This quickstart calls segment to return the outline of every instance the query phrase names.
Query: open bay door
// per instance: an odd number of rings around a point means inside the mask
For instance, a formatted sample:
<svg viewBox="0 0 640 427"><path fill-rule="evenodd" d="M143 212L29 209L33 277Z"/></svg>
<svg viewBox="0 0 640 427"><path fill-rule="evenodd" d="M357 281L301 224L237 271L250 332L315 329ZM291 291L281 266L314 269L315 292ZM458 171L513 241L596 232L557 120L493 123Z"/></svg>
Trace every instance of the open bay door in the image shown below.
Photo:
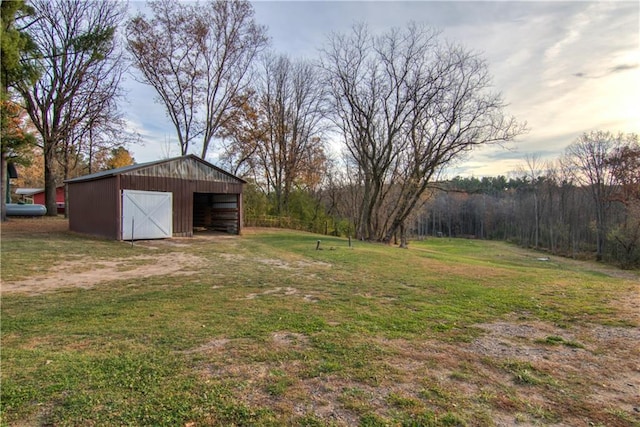
<svg viewBox="0 0 640 427"><path fill-rule="evenodd" d="M146 191L130 190L122 190L122 240L153 239L172 237L172 192L166 192Z"/></svg>

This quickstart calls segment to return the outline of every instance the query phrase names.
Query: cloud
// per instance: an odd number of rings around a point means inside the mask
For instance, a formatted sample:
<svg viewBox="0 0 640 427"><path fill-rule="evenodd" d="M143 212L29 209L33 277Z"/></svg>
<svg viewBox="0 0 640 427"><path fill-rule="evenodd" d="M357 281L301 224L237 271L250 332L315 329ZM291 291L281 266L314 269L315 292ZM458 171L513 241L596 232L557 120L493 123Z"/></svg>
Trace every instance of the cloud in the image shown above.
<svg viewBox="0 0 640 427"><path fill-rule="evenodd" d="M609 73L615 73L630 70L636 69L640 67L640 64L636 63L634 64L622 64L609 68Z"/></svg>
<svg viewBox="0 0 640 427"><path fill-rule="evenodd" d="M583 72L577 72L572 75L579 78L586 78L597 79L609 76L609 75L626 71L634 70L640 68L640 64L637 63L633 64L622 64L611 67L607 69L604 73L597 75L589 75Z"/></svg>

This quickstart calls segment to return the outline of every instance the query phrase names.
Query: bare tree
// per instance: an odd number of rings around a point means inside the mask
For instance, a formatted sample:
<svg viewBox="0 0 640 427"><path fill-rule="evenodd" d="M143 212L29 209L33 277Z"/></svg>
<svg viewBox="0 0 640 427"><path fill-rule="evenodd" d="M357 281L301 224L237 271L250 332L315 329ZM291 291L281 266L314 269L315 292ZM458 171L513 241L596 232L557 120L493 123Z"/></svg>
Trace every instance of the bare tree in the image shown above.
<svg viewBox="0 0 640 427"><path fill-rule="evenodd" d="M127 124L125 118L119 110L110 110L102 116L96 117L94 121L85 128L86 132L82 133L79 141L81 152L86 163L86 173L92 173L105 168L105 163L113 150L122 147L126 147L136 143L141 144L141 137L139 133L133 132L127 128Z"/></svg>
<svg viewBox="0 0 640 427"><path fill-rule="evenodd" d="M166 111L176 130L182 155L186 154L197 139L202 143L201 158L205 158L212 139L218 132L234 98L247 88L252 62L268 43L265 29L254 22L254 12L250 2L242 0L211 0L203 4L188 4L167 0L148 2L154 16L150 20L140 14L130 21L127 27L128 46L136 66L142 74L142 82L150 85L156 90L159 101L165 105Z"/></svg>
<svg viewBox="0 0 640 427"><path fill-rule="evenodd" d="M120 81L125 71L121 48L115 42L112 46L112 53L109 60L104 60L96 70L96 76L87 80L70 104L69 111L78 111L77 105L82 105L85 109L84 117L78 117L74 126L66 133L65 137L58 146L56 157L60 167L58 174L64 180L88 173L93 173L101 167L100 163L105 161L112 149L138 141L140 137L136 134L128 131L118 104L123 94L120 88ZM69 199L67 192L69 188L65 188L65 216L67 216Z"/></svg>
<svg viewBox="0 0 640 427"><path fill-rule="evenodd" d="M324 145L324 107L325 91L316 68L306 61L292 61L288 57L268 54L262 57L260 70L255 79L255 88L233 99L233 107L228 113L218 135L223 138L224 148L223 161L227 162L231 169L251 178L265 194L273 196L276 214L288 213L290 194L294 188L316 189L324 174L326 160Z"/></svg>
<svg viewBox="0 0 640 427"><path fill-rule="evenodd" d="M426 27L412 24L403 30L393 30L379 37L372 36L364 26L356 26L350 35L333 34L323 53L322 66L326 73L333 100L334 121L343 132L347 149L363 174L364 184L358 231L361 238L388 242L399 231L403 234L404 222L423 201L429 185L442 168L457 160L474 147L487 144L509 141L526 129L513 119L504 116L501 96L488 91L491 83L484 60L458 47L444 44L439 40L438 33Z"/></svg>
<svg viewBox="0 0 640 427"><path fill-rule="evenodd" d="M32 4L36 14L35 19L28 27L27 31L40 50L38 58L24 58L34 63L41 71L41 78L33 85L23 83L16 86L24 100L26 109L37 131L44 152L45 198L48 215L56 215L55 189L56 185L55 162L59 150L77 152L76 137L93 122L95 117L102 116L118 95L120 78L122 73L120 52L114 38L115 31L125 17L126 9L124 4L114 1L55 0L33 0Z"/></svg>
<svg viewBox="0 0 640 427"><path fill-rule="evenodd" d="M576 180L589 193L594 204L596 227L596 255L599 262L602 258L604 253L608 224L608 216L612 200L612 196L615 189L615 177L612 166L608 160L613 154L617 150L621 147L624 137L621 133L615 135L609 132L599 131L593 131L582 135L566 149L565 160L571 167Z"/></svg>
<svg viewBox="0 0 640 427"><path fill-rule="evenodd" d="M534 230L534 248L538 248L540 239L540 215L541 210L540 205L540 193L543 175L543 165L538 154L529 154L525 156L525 164L517 166L517 172L523 176L529 186L533 198Z"/></svg>
<svg viewBox="0 0 640 427"><path fill-rule="evenodd" d="M407 75L408 70L384 69L382 52L376 51L375 41L364 25L355 26L351 35L333 34L329 40L329 46L323 51L322 66L325 71L333 100L334 121L343 133L348 152L359 168L363 176L363 193L359 213L357 234L359 238L370 239L375 238L375 216L383 199L382 195L384 184L389 177L391 166L400 149L393 143L407 117L406 106L409 102L403 91L402 77ZM414 58L406 58L405 65L425 51L432 38L431 34L422 33L415 36L422 39L422 52L407 51L404 56L414 55Z"/></svg>
<svg viewBox="0 0 640 427"><path fill-rule="evenodd" d="M637 267L640 263L640 147L637 134L628 134L623 137L622 145L614 150L606 161L611 169L615 184L615 188L612 195L612 200L622 205L623 209L622 221L616 224L609 235L613 241L614 250L613 254L623 268Z"/></svg>
<svg viewBox="0 0 640 427"><path fill-rule="evenodd" d="M264 56L263 69L258 103L265 127L264 138L258 148L257 155L269 187L275 194L277 214L288 212L290 194L295 184L309 177L306 181L312 180L313 171L323 170L324 151L323 142L323 124L324 112L322 106L324 95L324 89L315 68L309 63L303 61L293 62L285 56Z"/></svg>

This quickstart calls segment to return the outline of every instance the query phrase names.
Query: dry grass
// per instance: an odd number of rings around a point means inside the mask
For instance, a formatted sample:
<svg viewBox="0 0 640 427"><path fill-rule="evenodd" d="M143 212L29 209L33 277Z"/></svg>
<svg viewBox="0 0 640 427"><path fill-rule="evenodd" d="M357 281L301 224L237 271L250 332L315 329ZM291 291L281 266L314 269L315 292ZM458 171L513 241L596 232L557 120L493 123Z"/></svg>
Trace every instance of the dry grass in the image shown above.
<svg viewBox="0 0 640 427"><path fill-rule="evenodd" d="M315 251L316 236L273 230L248 230L243 237L201 235L196 238L141 242L132 247L125 243L98 241L66 232L64 219L13 220L2 228L3 293L2 423L8 425L338 425L579 425L640 426L640 281L636 272L617 273L599 265L558 259L538 263L536 254L500 243L439 240L413 244L409 251L357 242L351 250L341 240L322 237L323 245L334 250ZM37 259L51 261L34 268Z"/></svg>

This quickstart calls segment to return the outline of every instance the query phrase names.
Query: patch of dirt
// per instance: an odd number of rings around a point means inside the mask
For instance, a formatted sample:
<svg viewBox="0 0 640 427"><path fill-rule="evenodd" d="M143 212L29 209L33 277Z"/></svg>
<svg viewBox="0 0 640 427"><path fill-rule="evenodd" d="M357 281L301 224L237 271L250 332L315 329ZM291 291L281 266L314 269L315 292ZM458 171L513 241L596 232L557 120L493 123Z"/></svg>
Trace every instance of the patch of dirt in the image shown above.
<svg viewBox="0 0 640 427"><path fill-rule="evenodd" d="M294 270L305 269L315 267L326 268L331 267L331 264L320 261L307 261L303 260L293 261L288 261L280 259L253 257L250 258L240 254L221 253L219 256L224 259L230 261L235 261L240 262L250 260L250 262L257 263L279 269L288 270Z"/></svg>
<svg viewBox="0 0 640 427"><path fill-rule="evenodd" d="M379 348L384 357L370 362L375 384L345 375L330 373L309 376L310 367L305 360L280 359L272 355L265 361L256 361L255 351L287 352L293 349L300 352L310 349L311 343L307 335L285 331L273 332L270 343L259 350L245 339L215 340L194 350L209 354L200 370L203 380L214 379L239 384L236 397L252 407L268 407L277 412L301 417L310 414L332 425L347 426L360 424L360 407L384 417L392 417L395 411L394 396L400 396L437 413L456 412L467 415L477 410L490 417L495 426L531 426L540 424L558 426L588 425L629 426L640 421L640 328L583 325L563 329L543 321L522 321L515 315L499 322L474 325L483 333L469 343L446 343L435 340L414 341L380 338L369 344ZM519 367L541 382L521 383L515 370ZM273 394L271 387L284 377L288 384L281 392ZM485 425L468 419L471 425Z"/></svg>
<svg viewBox="0 0 640 427"><path fill-rule="evenodd" d="M52 269L45 275L32 277L17 281L2 281L2 292L17 292L35 295L70 287L89 289L106 282L118 280L128 280L153 276L186 275L194 274L196 271L189 270L205 262L203 258L188 254L176 252L152 256L141 256L103 261L97 261L90 259L69 261L59 265Z"/></svg>
<svg viewBox="0 0 640 427"><path fill-rule="evenodd" d="M187 354L200 353L204 353L221 350L228 344L230 340L225 338L221 338L219 339L215 339L208 342L199 347L192 349L181 352Z"/></svg>
<svg viewBox="0 0 640 427"><path fill-rule="evenodd" d="M583 382L592 379L591 388L593 392L589 399L611 407L622 404L625 410L633 413L640 403L637 399L640 394L640 327L610 327L598 325L584 326L562 329L543 322L512 323L496 322L497 323L476 325L488 332L463 349L480 357L489 357L496 360L518 360L529 363L562 378L581 377ZM553 346L549 341L556 342Z"/></svg>
<svg viewBox="0 0 640 427"><path fill-rule="evenodd" d="M275 296L282 297L299 296L299 290L295 288L291 287L274 287L259 293L250 293L246 295L243 299L255 299L259 297L266 296ZM316 303L321 300L317 296L310 294L305 294L301 296L303 301L310 303Z"/></svg>
<svg viewBox="0 0 640 427"><path fill-rule="evenodd" d="M284 287L277 287L268 289L260 293L251 293L246 295L245 299L255 299L256 297L263 296L271 295L280 296L290 296L295 295L299 292L296 288L288 287L282 288Z"/></svg>
<svg viewBox="0 0 640 427"><path fill-rule="evenodd" d="M299 333L290 332L284 331L279 331L273 333L271 337L273 342L275 346L280 347L289 348L302 349L307 347L309 343L308 337L303 334Z"/></svg>

